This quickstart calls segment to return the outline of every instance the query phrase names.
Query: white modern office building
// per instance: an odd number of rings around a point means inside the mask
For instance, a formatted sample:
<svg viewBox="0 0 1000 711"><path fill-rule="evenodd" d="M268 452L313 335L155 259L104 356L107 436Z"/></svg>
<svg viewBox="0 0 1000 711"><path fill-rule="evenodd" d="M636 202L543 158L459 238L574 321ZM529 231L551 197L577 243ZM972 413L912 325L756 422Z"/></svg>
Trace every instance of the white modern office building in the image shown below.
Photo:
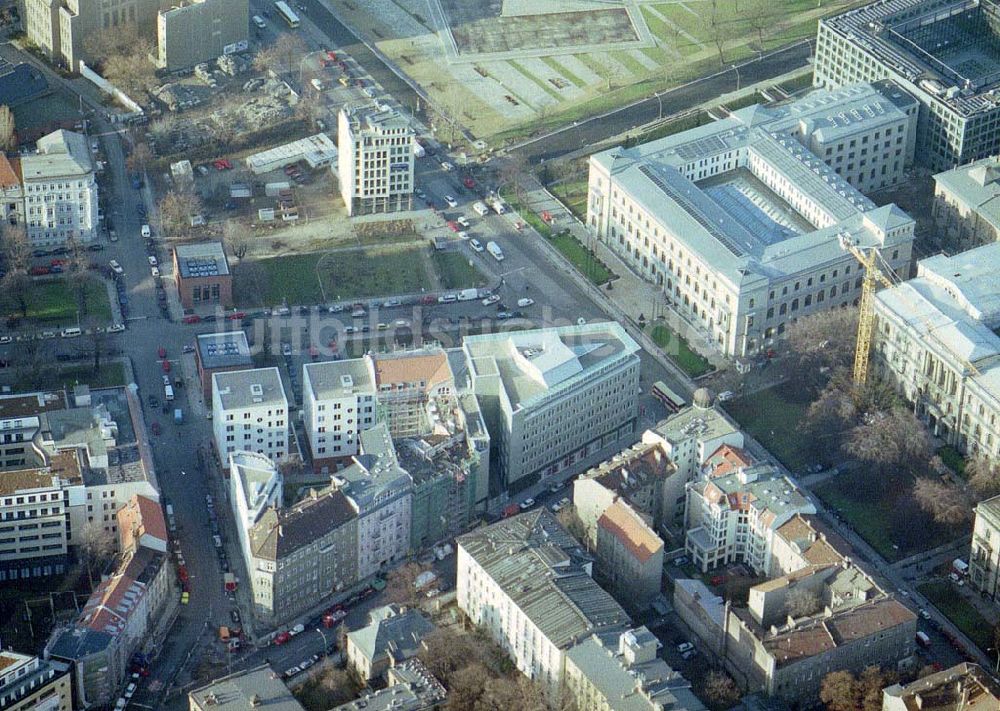
<svg viewBox="0 0 1000 711"><path fill-rule="evenodd" d="M38 139L36 152L21 156L21 171L23 183L25 225L29 241L33 247L63 245L71 240L81 243L91 242L98 234L98 192L93 158L85 136L71 131L59 130Z"/></svg>
<svg viewBox="0 0 1000 711"><path fill-rule="evenodd" d="M915 413L929 424L933 434L967 454L980 454L996 461L1000 453L1000 338L995 331L1000 327L1000 289L996 278L1000 270L1000 243L995 242L951 256L939 255L919 261L915 278L876 294L872 360L877 375L894 383L901 395L914 405Z"/></svg>
<svg viewBox="0 0 1000 711"><path fill-rule="evenodd" d="M413 149L414 131L409 121L394 110L380 111L374 107L346 108L340 111L338 121L338 171L340 190L348 215L410 210L414 185L414 156Z"/></svg>
<svg viewBox="0 0 1000 711"><path fill-rule="evenodd" d="M863 248L876 248L902 278L908 277L915 222L895 205L877 206L860 192L896 185L913 159L918 104L890 81L812 93L786 105L746 107L721 120L633 148L615 148L590 156L587 226L644 279L662 289L663 297L725 355L742 356L762 349L798 317L857 301L860 295L861 274L853 255L842 247L843 239Z"/></svg>
<svg viewBox="0 0 1000 711"><path fill-rule="evenodd" d="M938 170L944 170L1000 152L1000 132L996 131L1000 113L997 91L1000 86L1000 53L997 49L1000 32L1000 5L994 0L880 0L819 21L814 64L814 84L832 89L858 82L892 79L918 100L921 106L918 130L919 162Z"/></svg>
<svg viewBox="0 0 1000 711"><path fill-rule="evenodd" d="M639 389L639 347L618 323L608 322L573 326L465 337L463 347L471 389L479 399L497 465L500 491L516 491L576 465L582 467L587 460L621 445L623 440L635 432Z"/></svg>
<svg viewBox="0 0 1000 711"><path fill-rule="evenodd" d="M240 450L264 455L280 465L289 458L289 422L288 405L278 369L266 368L213 373L212 402L213 430L216 449L223 466L229 466L229 455Z"/></svg>
<svg viewBox="0 0 1000 711"><path fill-rule="evenodd" d="M320 473L330 473L359 453L359 436L361 432L374 426L377 421L377 407L375 377L371 358L367 356L356 359L307 363L303 368L303 424L310 445L314 469Z"/></svg>

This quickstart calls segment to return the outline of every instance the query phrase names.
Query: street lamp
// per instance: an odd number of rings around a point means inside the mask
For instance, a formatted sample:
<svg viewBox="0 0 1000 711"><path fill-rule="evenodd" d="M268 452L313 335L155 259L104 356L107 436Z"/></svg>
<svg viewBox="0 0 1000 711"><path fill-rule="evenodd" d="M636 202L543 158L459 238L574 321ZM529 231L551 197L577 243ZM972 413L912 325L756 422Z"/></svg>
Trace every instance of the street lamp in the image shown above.
<svg viewBox="0 0 1000 711"><path fill-rule="evenodd" d="M653 94L656 98L658 103L658 120L662 120L662 114L663 110L662 103L662 94L658 92Z"/></svg>
<svg viewBox="0 0 1000 711"><path fill-rule="evenodd" d="M327 657L327 643L325 635L321 627L317 627L315 631L320 634L323 641L323 655Z"/></svg>
<svg viewBox="0 0 1000 711"><path fill-rule="evenodd" d="M740 91L741 85L741 80L739 70L739 66L736 64L731 65L734 70L736 74L736 91Z"/></svg>

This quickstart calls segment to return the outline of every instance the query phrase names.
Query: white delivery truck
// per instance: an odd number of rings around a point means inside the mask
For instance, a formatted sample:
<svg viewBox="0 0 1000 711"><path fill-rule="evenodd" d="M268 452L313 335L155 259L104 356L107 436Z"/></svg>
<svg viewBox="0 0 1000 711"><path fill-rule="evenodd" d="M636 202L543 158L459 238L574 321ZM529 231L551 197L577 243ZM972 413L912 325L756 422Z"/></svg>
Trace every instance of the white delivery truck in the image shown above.
<svg viewBox="0 0 1000 711"><path fill-rule="evenodd" d="M164 396L166 401L174 401L174 394L173 389L171 385L164 385Z"/></svg>
<svg viewBox="0 0 1000 711"><path fill-rule="evenodd" d="M474 300L478 298L478 290L474 288L468 288L470 289L465 289L458 292L457 297L458 301L467 301Z"/></svg>
<svg viewBox="0 0 1000 711"><path fill-rule="evenodd" d="M412 141L413 151L415 158L423 158L426 154L424 147L420 145L415 136Z"/></svg>
<svg viewBox="0 0 1000 711"><path fill-rule="evenodd" d="M486 216L490 210L485 203L481 201L478 201L473 204L473 209L478 215L482 216Z"/></svg>
<svg viewBox="0 0 1000 711"><path fill-rule="evenodd" d="M487 244L487 251L498 261L504 261L504 255L502 250L498 244L494 241L489 241Z"/></svg>
<svg viewBox="0 0 1000 711"><path fill-rule="evenodd" d="M506 211L506 207L502 200L498 197L492 199L490 204L493 210L499 215L503 215Z"/></svg>

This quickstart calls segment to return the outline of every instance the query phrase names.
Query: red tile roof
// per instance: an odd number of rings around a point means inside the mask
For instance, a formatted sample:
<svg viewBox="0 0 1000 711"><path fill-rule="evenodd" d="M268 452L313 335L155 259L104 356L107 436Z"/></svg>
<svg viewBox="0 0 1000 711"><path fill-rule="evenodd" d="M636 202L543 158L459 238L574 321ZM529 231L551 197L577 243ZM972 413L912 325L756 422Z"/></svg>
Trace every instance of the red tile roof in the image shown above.
<svg viewBox="0 0 1000 711"><path fill-rule="evenodd" d="M635 558L644 564L653 555L663 548L663 542L631 507L617 499L612 505L607 508L598 521L598 526L615 536L630 552Z"/></svg>

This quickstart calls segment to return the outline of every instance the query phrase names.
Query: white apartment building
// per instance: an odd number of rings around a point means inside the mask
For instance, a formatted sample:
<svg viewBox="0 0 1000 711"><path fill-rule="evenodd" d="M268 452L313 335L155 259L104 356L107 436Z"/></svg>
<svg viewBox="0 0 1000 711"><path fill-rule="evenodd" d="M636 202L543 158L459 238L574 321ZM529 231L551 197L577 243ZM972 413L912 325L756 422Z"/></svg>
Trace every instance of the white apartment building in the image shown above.
<svg viewBox="0 0 1000 711"><path fill-rule="evenodd" d="M1000 24L995 0L878 0L819 21L814 64L814 85L832 88L860 82L889 79L897 83L920 102L920 120L918 126L919 162L941 171L1000 152L1000 133L996 129L1000 114L1000 103L995 100L1000 81L995 51Z"/></svg>
<svg viewBox="0 0 1000 711"><path fill-rule="evenodd" d="M71 240L81 243L91 242L98 233L98 192L92 155L85 135L63 130L58 130L37 140L37 152L21 156L21 168L25 206L24 221L30 243L34 246L62 245Z"/></svg>
<svg viewBox="0 0 1000 711"><path fill-rule="evenodd" d="M289 424L288 403L277 367L223 372L213 374L213 430L216 449L224 467L229 466L229 454L239 451L253 452L267 456L277 464L285 462L289 456Z"/></svg>
<svg viewBox="0 0 1000 711"><path fill-rule="evenodd" d="M64 483L57 472L45 468L0 472L0 583L62 573L67 569L67 557L69 546L69 523L68 498L64 491Z"/></svg>
<svg viewBox="0 0 1000 711"><path fill-rule="evenodd" d="M399 464L392 441L385 424L381 423L360 433L361 452L354 459L354 463L333 476L333 484L350 499L357 511L358 579L363 579L375 574L388 564L402 559L409 555L413 493L413 479Z"/></svg>
<svg viewBox="0 0 1000 711"><path fill-rule="evenodd" d="M414 156L413 149L414 131L409 121L395 111L378 111L373 107L353 108L347 107L340 111L338 121L338 172L341 194L349 215L406 210L411 209L414 184Z"/></svg>
<svg viewBox="0 0 1000 711"><path fill-rule="evenodd" d="M615 450L635 431L639 385L639 347L618 323L608 322L573 326L465 337L463 347L472 391L477 395L499 467L498 479L501 490L515 492L573 466L584 466L587 460Z"/></svg>
<svg viewBox="0 0 1000 711"><path fill-rule="evenodd" d="M1000 601L1000 495L977 503L975 510L975 517L969 562L969 582L983 595L995 601Z"/></svg>
<svg viewBox="0 0 1000 711"><path fill-rule="evenodd" d="M241 547L245 560L251 560L250 532L269 508L282 508L283 477L269 458L265 455L244 451L235 451L229 454L229 497L233 512Z"/></svg>
<svg viewBox="0 0 1000 711"><path fill-rule="evenodd" d="M995 461L1000 453L1000 338L995 331L1000 327L1000 294L996 276L1000 267L1000 243L995 242L951 256L939 255L918 262L916 278L876 293L872 361L876 374L894 384L902 396L914 405L916 415L927 422L934 434L969 455L978 453Z"/></svg>
<svg viewBox="0 0 1000 711"><path fill-rule="evenodd" d="M592 562L580 545L556 520L548 510L542 509L509 518L457 538L457 602L460 609L510 656L516 668L541 686L550 702L557 706L565 688L568 652L579 642L595 633L624 632L631 621L622 607L591 578Z"/></svg>
<svg viewBox="0 0 1000 711"><path fill-rule="evenodd" d="M683 408L643 434L643 442L661 442L683 478L687 481L694 479L700 472L708 457L724 444L739 448L744 446L743 433L724 414L714 407L712 395L705 388L699 388L694 394L692 406Z"/></svg>
<svg viewBox="0 0 1000 711"><path fill-rule="evenodd" d="M303 423L312 454L314 470L320 473L335 471L338 465L349 462L359 451L359 434L377 422L375 377L371 357L363 358L305 364L303 368Z"/></svg>
<svg viewBox="0 0 1000 711"><path fill-rule="evenodd" d="M685 550L703 573L716 566L739 562L745 563L758 574L770 575L773 557L772 548L776 530L797 514L815 514L815 507L793 482L771 465L756 464L734 470L719 468L720 474L707 474L704 479L687 485Z"/></svg>
<svg viewBox="0 0 1000 711"><path fill-rule="evenodd" d="M1000 239L1000 157L992 156L934 175L935 189L933 212L934 220L943 238L958 243L958 249L967 249Z"/></svg>
<svg viewBox="0 0 1000 711"><path fill-rule="evenodd" d="M917 103L892 83L884 82L815 93L779 106L753 106L735 111L727 118L633 148L615 148L590 156L587 226L645 280L662 288L665 300L688 319L726 355L743 356L761 349L799 317L859 300L862 276L854 257L840 245L844 239L862 247L876 248L902 279L909 273L915 222L893 204L878 207L860 192L897 184L913 159Z"/></svg>

